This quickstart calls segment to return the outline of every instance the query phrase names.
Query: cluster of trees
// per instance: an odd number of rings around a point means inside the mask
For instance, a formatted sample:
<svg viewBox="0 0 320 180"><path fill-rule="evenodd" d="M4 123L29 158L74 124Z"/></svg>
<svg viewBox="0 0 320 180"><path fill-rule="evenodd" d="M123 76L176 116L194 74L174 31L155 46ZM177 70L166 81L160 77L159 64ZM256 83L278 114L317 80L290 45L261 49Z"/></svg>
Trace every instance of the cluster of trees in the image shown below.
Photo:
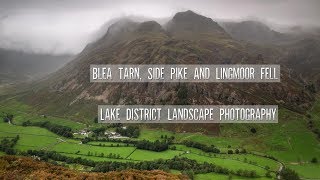
<svg viewBox="0 0 320 180"><path fill-rule="evenodd" d="M166 172L157 170L151 171L130 170L120 171L114 171L106 173L82 172L75 170L70 169L60 166L54 166L60 164L53 161L49 163L38 161L36 161L30 158L15 156L0 156L1 168L1 179L62 179L60 180L67 179L114 179L140 179L155 179L155 177L161 177L161 179L187 179L184 176L171 174Z"/></svg>
<svg viewBox="0 0 320 180"><path fill-rule="evenodd" d="M172 144L172 143L175 138L176 137L172 136L168 137L167 135L161 135L160 138L165 140L168 144Z"/></svg>
<svg viewBox="0 0 320 180"><path fill-rule="evenodd" d="M287 168L283 168L281 172L280 173L281 179L286 180L300 180L299 176L298 175L294 170Z"/></svg>
<svg viewBox="0 0 320 180"><path fill-rule="evenodd" d="M129 144L133 144L135 146L139 149L149 150L158 152L167 150L171 141L165 140L161 141L157 140L153 142L153 141L144 140L140 141L128 139L113 139L105 138L98 140L101 142L114 142L125 143L127 147ZM85 144L93 140L92 138L88 137L85 138L80 141L84 144ZM102 147L102 144L101 145Z"/></svg>
<svg viewBox="0 0 320 180"><path fill-rule="evenodd" d="M122 139L106 138L91 137L87 137L83 139L81 139L81 140L83 144L87 143L91 141L106 142L124 143L127 144L135 144L139 141L135 140L129 139Z"/></svg>
<svg viewBox="0 0 320 180"><path fill-rule="evenodd" d="M40 159L44 161L48 161L50 159L55 161L59 161L64 162L70 164L74 163L83 165L88 166L94 167L96 164L96 162L91 160L86 159L79 157L75 158L66 156L53 151L35 150L29 150L25 152L21 152L21 155L28 156L36 156L40 158Z"/></svg>
<svg viewBox="0 0 320 180"><path fill-rule="evenodd" d="M248 177L255 178L253 177L258 177L257 173L255 172L257 171L253 171L238 169L240 170L237 170L234 174L238 176Z"/></svg>
<svg viewBox="0 0 320 180"><path fill-rule="evenodd" d="M23 152L22 155L37 156L42 160L47 161L50 159L56 161L64 162L69 164L74 163L83 165L93 167L92 171L97 172L103 172L116 171L128 169L147 170L151 170L158 169L166 171L173 169L182 171L187 172L192 172L192 174L207 173L213 172L221 174L232 174L245 177L258 177L255 171L240 170L236 171L236 172L207 162L201 163L197 162L196 160L192 160L184 157L175 157L171 159L166 160L160 159L152 161L127 162L119 162L113 161L97 162L79 157L69 157L58 153L53 151L35 150L28 150L27 152Z"/></svg>
<svg viewBox="0 0 320 180"><path fill-rule="evenodd" d="M97 128L92 130L93 134L93 136L98 136L96 137L100 136L103 136L106 130L106 127L99 127L101 128Z"/></svg>
<svg viewBox="0 0 320 180"><path fill-rule="evenodd" d="M169 148L169 144L165 141L161 141L157 140L153 142L151 141L145 140L141 140L143 141L139 141L136 143L136 147L139 149L149 150L158 152L167 150Z"/></svg>
<svg viewBox="0 0 320 180"><path fill-rule="evenodd" d="M19 136L18 134L16 137L12 138L5 138L1 140L0 145L0 151L2 151L6 153L7 154L12 155L16 154L16 152L13 148L16 144L20 137Z"/></svg>
<svg viewBox="0 0 320 180"><path fill-rule="evenodd" d="M140 130L138 126L128 126L125 128L121 127L117 127L116 130L116 132L123 136L125 136L135 138L139 137L140 133Z"/></svg>
<svg viewBox="0 0 320 180"><path fill-rule="evenodd" d="M127 169L132 169L147 170L160 169L166 171L173 169L182 171L190 177L194 174L204 173L208 173L213 172L223 174L232 174L247 177L258 177L257 173L254 171L240 170L236 172L230 170L213 164L204 162L205 163L198 163L197 161L186 158L175 157L172 159L165 160L161 159L153 161L144 161L135 163L129 162L125 163L119 162L103 162L97 163L93 170L93 171L98 172L104 172L120 170Z"/></svg>
<svg viewBox="0 0 320 180"><path fill-rule="evenodd" d="M128 147L131 146L127 143L128 144L122 144L116 143L115 145L113 144L108 145L100 143L97 145L92 145L95 146L110 147Z"/></svg>
<svg viewBox="0 0 320 180"><path fill-rule="evenodd" d="M190 141L183 141L183 144L187 146L187 147L191 147L199 149L205 152L220 153L220 150L213 145L210 146L196 142Z"/></svg>
<svg viewBox="0 0 320 180"><path fill-rule="evenodd" d="M28 120L29 121L23 122L22 126L36 126L48 129L50 131L56 134L67 138L71 138L73 137L72 130L70 127L54 124L50 123L49 121L39 122L33 122L33 123Z"/></svg>
<svg viewBox="0 0 320 180"><path fill-rule="evenodd" d="M93 153L89 151L87 154L88 156L103 157L111 158L116 159L124 159L118 154L116 154L110 153L106 155L103 153L98 154L96 153L97 152Z"/></svg>
<svg viewBox="0 0 320 180"><path fill-rule="evenodd" d="M82 145L83 144L86 144L92 140L91 138L87 137L85 137L85 138L81 140Z"/></svg>
<svg viewBox="0 0 320 180"><path fill-rule="evenodd" d="M242 150L236 149L234 151L230 149L226 152L229 154L246 154L247 153L246 149L240 149Z"/></svg>

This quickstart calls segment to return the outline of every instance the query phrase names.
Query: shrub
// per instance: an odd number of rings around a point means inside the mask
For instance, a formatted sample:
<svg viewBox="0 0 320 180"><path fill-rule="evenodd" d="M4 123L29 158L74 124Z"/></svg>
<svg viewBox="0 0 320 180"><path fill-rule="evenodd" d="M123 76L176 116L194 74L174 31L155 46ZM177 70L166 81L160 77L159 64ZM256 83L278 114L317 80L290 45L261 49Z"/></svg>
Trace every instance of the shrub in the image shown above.
<svg viewBox="0 0 320 180"><path fill-rule="evenodd" d="M293 170L287 168L283 168L281 172L280 173L281 178L284 180L300 180L300 179L297 173Z"/></svg>
<svg viewBox="0 0 320 180"><path fill-rule="evenodd" d="M318 161L316 157L314 157L313 159L312 157L311 163L318 163Z"/></svg>

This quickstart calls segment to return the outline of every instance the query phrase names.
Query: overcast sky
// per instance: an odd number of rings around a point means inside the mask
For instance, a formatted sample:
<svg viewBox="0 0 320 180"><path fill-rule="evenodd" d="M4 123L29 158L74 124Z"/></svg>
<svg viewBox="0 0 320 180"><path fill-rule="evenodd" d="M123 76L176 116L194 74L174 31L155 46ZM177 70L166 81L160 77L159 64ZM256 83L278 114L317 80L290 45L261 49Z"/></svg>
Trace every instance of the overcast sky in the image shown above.
<svg viewBox="0 0 320 180"><path fill-rule="evenodd" d="M123 16L140 16L161 19L172 16L179 11L192 10L206 16L216 19L230 19L237 20L251 18L259 19L271 23L290 25L320 25L320 0L0 0L0 48L19 49L36 52L61 54L64 53L79 53L87 43L91 41L94 34L103 24L112 19Z"/></svg>

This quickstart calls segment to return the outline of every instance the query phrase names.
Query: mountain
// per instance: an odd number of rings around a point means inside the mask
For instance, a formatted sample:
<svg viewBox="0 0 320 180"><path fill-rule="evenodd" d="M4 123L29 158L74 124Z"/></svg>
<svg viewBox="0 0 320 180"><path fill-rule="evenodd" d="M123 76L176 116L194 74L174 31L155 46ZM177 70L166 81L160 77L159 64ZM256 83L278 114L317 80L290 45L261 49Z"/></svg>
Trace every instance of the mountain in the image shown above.
<svg viewBox="0 0 320 180"><path fill-rule="evenodd" d="M186 39L190 38L192 39L207 38L208 36L209 35L213 37L220 38L228 38L229 36L221 26L210 18L197 14L194 12L189 10L185 12L180 12L175 15L172 19L172 20L167 23L166 28L169 34L174 37L177 38Z"/></svg>
<svg viewBox="0 0 320 180"><path fill-rule="evenodd" d="M255 21L245 21L241 22L222 22L220 23L229 34L234 38L239 40L248 42L260 45L268 45L269 47L273 45L283 51L281 58L280 56L281 61L284 65L290 69L290 76L304 81L309 87L310 83L318 89L320 86L320 76L319 72L320 62L319 60L320 56L320 49L319 28L315 27L305 27L297 26L284 30L287 33L281 33L273 30L269 27L261 22ZM253 47L252 50L256 51L258 47Z"/></svg>
<svg viewBox="0 0 320 180"><path fill-rule="evenodd" d="M313 88L319 89L320 87L320 40L307 38L297 42L288 46L287 47L288 55L285 59L285 62L289 68L293 71L292 75L296 75L296 77L302 77L304 81L305 81L311 85L315 87Z"/></svg>
<svg viewBox="0 0 320 180"><path fill-rule="evenodd" d="M0 84L8 83L23 82L39 79L51 73L56 71L60 68L64 66L66 63L72 59L72 55L59 55L41 54L27 53L20 51L0 49Z"/></svg>
<svg viewBox="0 0 320 180"><path fill-rule="evenodd" d="M264 24L260 22L256 21L243 21L241 22L221 22L221 24L224 28L232 37L236 39L258 44L280 44L289 43L297 39L296 38L296 37L292 35L282 33L272 30L271 28Z"/></svg>
<svg viewBox="0 0 320 180"><path fill-rule="evenodd" d="M201 104L205 105L234 104L278 104L293 110L301 112L310 107L314 99L314 94L304 89L305 83L297 78L291 78L287 67L282 65L281 74L281 83L253 83L249 85L241 83L187 83L183 84L175 83L89 83L89 64L228 64L237 63L241 64L278 63L287 53L277 48L266 48L242 42L235 39L228 35L224 29L211 19L197 14L191 11L177 13L165 27L161 27L157 22L151 21L140 23L129 21L119 21L110 26L105 36L97 41L90 44L72 61L49 78L35 86L27 94L22 96L21 100L37 108L38 113L50 114L58 116L67 116L77 121L92 121L96 115L97 104ZM204 130L214 134L218 129L217 125L201 126L194 125L191 129L195 131ZM169 127L178 129L189 128L183 125ZM182 90L185 95L180 95Z"/></svg>

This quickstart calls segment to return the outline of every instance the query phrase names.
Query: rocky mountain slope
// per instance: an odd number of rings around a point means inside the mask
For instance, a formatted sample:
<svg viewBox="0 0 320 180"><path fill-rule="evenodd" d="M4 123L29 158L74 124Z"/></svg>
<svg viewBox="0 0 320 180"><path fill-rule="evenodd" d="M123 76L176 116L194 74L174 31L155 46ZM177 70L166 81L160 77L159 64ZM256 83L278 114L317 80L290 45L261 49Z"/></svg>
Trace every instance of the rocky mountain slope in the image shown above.
<svg viewBox="0 0 320 180"><path fill-rule="evenodd" d="M220 23L229 34L234 38L240 40L246 41L257 44L286 44L294 42L298 40L299 38L291 34L287 34L278 32L272 29L266 25L260 22L256 21L243 21L241 22L222 22Z"/></svg>

